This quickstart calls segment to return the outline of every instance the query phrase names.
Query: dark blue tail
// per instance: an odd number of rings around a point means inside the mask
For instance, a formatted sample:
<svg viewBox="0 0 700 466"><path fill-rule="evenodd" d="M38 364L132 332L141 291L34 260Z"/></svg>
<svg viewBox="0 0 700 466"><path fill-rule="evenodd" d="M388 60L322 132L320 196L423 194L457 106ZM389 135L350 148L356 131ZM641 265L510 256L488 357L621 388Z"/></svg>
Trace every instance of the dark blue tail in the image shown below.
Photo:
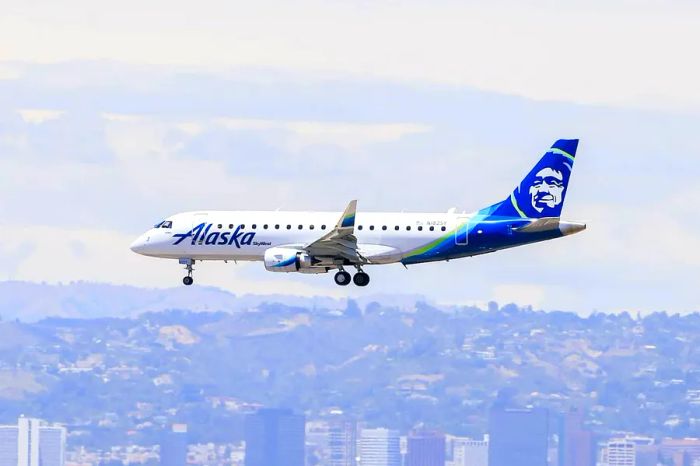
<svg viewBox="0 0 700 466"><path fill-rule="evenodd" d="M531 218L560 217L574 162L579 139L562 139L555 142L534 167L513 191L509 197L500 203L491 207L491 215L498 216Z"/></svg>

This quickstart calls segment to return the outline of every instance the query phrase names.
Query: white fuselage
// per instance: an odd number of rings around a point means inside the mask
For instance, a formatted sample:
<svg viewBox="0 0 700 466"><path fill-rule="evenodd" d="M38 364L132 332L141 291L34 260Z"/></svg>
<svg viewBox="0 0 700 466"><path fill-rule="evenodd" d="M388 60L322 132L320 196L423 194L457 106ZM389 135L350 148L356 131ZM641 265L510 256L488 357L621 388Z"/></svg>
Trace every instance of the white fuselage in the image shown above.
<svg viewBox="0 0 700 466"><path fill-rule="evenodd" d="M261 261L267 248L279 246L291 247L296 246L302 247L316 240L333 229L341 213L335 212L236 211L203 211L177 214L165 220L172 223L168 227L153 228L142 235L132 245L133 250L142 254L155 257L179 259ZM458 224L464 222L469 218L469 214L439 213L371 213L363 212L356 215L354 235L357 239L358 252L371 263L389 263L401 261L405 254L444 236ZM192 235L182 237L186 232Z"/></svg>

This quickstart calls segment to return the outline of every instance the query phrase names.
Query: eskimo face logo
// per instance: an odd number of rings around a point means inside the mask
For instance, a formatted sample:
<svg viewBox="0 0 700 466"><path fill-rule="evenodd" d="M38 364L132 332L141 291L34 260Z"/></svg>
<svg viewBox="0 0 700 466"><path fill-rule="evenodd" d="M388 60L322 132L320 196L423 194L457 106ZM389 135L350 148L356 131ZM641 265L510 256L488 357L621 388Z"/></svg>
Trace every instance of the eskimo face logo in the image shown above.
<svg viewBox="0 0 700 466"><path fill-rule="evenodd" d="M546 208L554 208L562 202L565 188L563 174L561 171L548 167L538 171L529 190L532 206L537 212L541 213Z"/></svg>

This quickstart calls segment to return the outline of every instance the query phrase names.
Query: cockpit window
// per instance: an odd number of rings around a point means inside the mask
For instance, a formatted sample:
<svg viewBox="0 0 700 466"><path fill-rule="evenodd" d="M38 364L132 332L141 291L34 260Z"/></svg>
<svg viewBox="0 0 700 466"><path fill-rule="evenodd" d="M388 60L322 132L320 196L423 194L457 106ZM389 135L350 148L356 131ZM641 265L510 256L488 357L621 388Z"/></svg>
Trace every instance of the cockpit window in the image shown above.
<svg viewBox="0 0 700 466"><path fill-rule="evenodd" d="M172 221L162 221L154 226L154 228L158 229L159 228L168 228L168 229L172 228Z"/></svg>
<svg viewBox="0 0 700 466"><path fill-rule="evenodd" d="M160 226L165 222L161 222L155 225L154 226L155 229L162 227Z"/></svg>

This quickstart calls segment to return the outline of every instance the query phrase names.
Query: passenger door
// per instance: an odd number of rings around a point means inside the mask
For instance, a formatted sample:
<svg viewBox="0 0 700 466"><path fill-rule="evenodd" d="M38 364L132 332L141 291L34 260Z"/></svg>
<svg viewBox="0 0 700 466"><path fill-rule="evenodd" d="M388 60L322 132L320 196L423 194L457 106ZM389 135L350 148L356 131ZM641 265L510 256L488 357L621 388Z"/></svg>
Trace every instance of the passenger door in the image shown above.
<svg viewBox="0 0 700 466"><path fill-rule="evenodd" d="M469 244L468 234L469 226L469 216L461 216L456 219L457 228L455 231L455 245L465 246Z"/></svg>

